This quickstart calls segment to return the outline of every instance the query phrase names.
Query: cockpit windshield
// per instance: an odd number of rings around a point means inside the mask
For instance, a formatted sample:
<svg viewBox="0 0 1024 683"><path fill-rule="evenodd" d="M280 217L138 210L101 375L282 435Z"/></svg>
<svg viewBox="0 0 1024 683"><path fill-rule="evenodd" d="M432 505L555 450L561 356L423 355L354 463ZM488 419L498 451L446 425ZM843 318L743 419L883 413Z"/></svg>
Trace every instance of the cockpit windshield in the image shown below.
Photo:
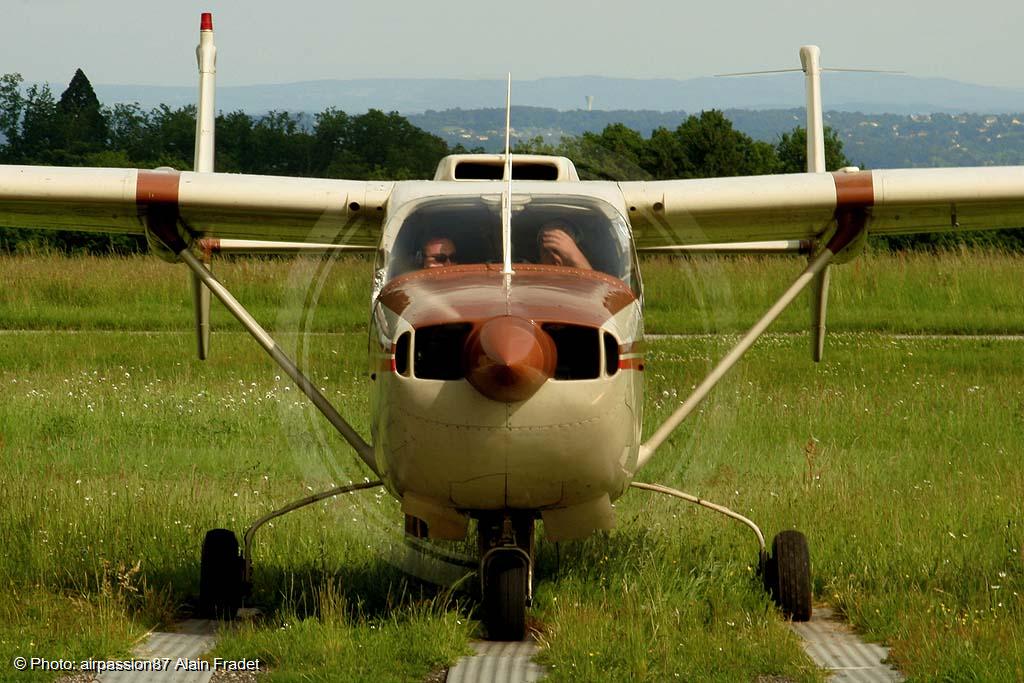
<svg viewBox="0 0 1024 683"><path fill-rule="evenodd" d="M513 269L516 263L543 263L597 270L620 279L636 290L640 287L634 280L634 261L627 223L618 211L606 202L595 198L566 195L520 195L513 196L511 224ZM381 279L385 281L414 270L435 266L489 263L501 264L501 203L499 195L478 197L439 197L420 200L394 217L386 226Z"/></svg>

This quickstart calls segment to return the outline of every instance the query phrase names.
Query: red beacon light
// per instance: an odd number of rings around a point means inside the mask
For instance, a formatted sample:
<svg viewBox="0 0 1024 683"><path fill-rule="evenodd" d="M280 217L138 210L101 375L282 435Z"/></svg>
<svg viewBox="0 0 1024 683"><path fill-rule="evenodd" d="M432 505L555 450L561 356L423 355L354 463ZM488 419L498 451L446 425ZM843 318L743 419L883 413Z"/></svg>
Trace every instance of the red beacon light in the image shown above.
<svg viewBox="0 0 1024 683"><path fill-rule="evenodd" d="M201 13L201 31L212 31L213 29L212 13L208 12Z"/></svg>

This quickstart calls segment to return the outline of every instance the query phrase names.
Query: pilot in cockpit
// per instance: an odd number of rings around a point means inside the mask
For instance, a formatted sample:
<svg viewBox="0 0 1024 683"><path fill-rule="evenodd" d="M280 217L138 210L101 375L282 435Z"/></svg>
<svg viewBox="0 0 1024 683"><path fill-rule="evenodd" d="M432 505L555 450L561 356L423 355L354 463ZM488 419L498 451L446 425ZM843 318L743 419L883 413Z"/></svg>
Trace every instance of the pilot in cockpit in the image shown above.
<svg viewBox="0 0 1024 683"><path fill-rule="evenodd" d="M579 228L571 222L562 218L546 220L536 232L535 262L542 264L564 266L588 270L594 269L592 264L580 246L582 234ZM429 229L422 236L411 264L413 268L428 269L457 265L466 259L459 259L460 250L448 230ZM466 247L470 263L496 263L495 259L500 259L500 254L487 257L488 249L482 240L478 239ZM514 254L524 254L524 250L513 247ZM524 259L514 262L530 262Z"/></svg>
<svg viewBox="0 0 1024 683"><path fill-rule="evenodd" d="M537 239L539 254L539 262L543 264L566 266L589 270L593 267L578 245L579 239L579 232L571 223L562 219L554 219L543 224L538 232Z"/></svg>
<svg viewBox="0 0 1024 683"><path fill-rule="evenodd" d="M420 249L420 266L424 269L442 267L457 264L457 253L455 244L451 238L438 235L431 235L426 238Z"/></svg>

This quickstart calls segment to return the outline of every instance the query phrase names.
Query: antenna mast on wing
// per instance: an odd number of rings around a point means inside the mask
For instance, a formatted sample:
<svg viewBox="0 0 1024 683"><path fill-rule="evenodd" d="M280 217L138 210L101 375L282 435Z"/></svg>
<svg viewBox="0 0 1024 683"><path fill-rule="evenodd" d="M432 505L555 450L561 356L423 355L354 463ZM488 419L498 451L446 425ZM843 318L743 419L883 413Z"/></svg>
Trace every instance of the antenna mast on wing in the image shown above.
<svg viewBox="0 0 1024 683"><path fill-rule="evenodd" d="M506 108L505 137L505 156L504 177L507 184L502 194L502 228L503 274L512 275L511 236L511 206L512 184L512 163L510 149L510 117L511 95L511 74L509 73L507 79Z"/></svg>
<svg viewBox="0 0 1024 683"><path fill-rule="evenodd" d="M213 38L212 13L201 13L200 41L196 51L199 73L199 88L193 170L197 172L212 172L214 168L215 132L215 97L216 51ZM191 273L198 358L203 361L208 357L210 334L210 291L201 281L195 273ZM205 264L210 267L209 255L204 253L202 257Z"/></svg>

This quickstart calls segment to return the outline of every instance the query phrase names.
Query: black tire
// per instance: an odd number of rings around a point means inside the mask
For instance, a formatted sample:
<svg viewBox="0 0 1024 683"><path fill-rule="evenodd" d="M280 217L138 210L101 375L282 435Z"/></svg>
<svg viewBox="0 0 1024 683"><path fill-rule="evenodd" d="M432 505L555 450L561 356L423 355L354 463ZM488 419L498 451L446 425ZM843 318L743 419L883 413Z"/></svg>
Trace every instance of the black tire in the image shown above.
<svg viewBox="0 0 1024 683"><path fill-rule="evenodd" d="M766 564L764 577L766 587L769 591L773 600L782 610L785 615L795 621L801 622L810 620L812 609L812 594L809 549L806 537L800 532L793 530L787 530L777 534L773 541L771 556Z"/></svg>
<svg viewBox="0 0 1024 683"><path fill-rule="evenodd" d="M212 618L229 619L233 618L241 604L243 589L242 559L239 554L239 546L235 533L226 529L214 529L207 532L202 547L200 573L200 609L204 615Z"/></svg>
<svg viewBox="0 0 1024 683"><path fill-rule="evenodd" d="M485 621L489 639L499 641L520 641L526 637L526 610L528 569L522 559L514 556L504 557L499 554L489 562L486 569L487 575L484 582L484 599Z"/></svg>

